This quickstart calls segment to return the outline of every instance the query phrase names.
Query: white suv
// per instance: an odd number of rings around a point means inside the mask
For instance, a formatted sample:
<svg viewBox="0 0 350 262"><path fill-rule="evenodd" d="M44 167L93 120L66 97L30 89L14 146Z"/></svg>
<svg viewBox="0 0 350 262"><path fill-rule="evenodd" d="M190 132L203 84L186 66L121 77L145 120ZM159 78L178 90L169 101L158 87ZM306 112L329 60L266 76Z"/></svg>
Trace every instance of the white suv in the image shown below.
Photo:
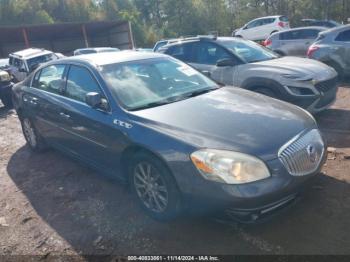
<svg viewBox="0 0 350 262"><path fill-rule="evenodd" d="M288 18L285 16L269 16L255 19L249 22L241 28L233 32L233 36L240 37L245 39L257 41L258 40L264 40L273 33L290 29Z"/></svg>
<svg viewBox="0 0 350 262"><path fill-rule="evenodd" d="M40 65L49 61L59 59L59 56L51 51L43 49L35 48L30 48L9 54L9 70L11 74L14 78L14 82L18 82L22 81L34 70Z"/></svg>

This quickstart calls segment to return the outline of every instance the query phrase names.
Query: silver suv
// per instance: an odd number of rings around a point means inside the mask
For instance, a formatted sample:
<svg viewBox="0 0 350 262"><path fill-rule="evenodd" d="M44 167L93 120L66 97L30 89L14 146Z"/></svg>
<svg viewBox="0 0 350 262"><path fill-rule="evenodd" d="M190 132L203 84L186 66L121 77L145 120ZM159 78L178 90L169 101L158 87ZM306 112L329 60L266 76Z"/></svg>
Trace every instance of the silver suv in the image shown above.
<svg viewBox="0 0 350 262"><path fill-rule="evenodd" d="M303 27L299 28L295 28L290 30L275 33L268 37L263 43L264 46L283 56L288 55L306 57L307 52L310 45L315 41L318 36L320 32L327 30L327 28L323 27Z"/></svg>
<svg viewBox="0 0 350 262"><path fill-rule="evenodd" d="M9 54L9 70L13 77L15 82L19 82L24 80L27 76L29 74L34 70L40 65L49 61L59 59L59 56L52 52L44 49L34 48L30 48Z"/></svg>
<svg viewBox="0 0 350 262"><path fill-rule="evenodd" d="M315 113L327 108L332 104L336 97L337 87L337 74L335 70L320 62L304 58L292 57L281 57L269 50L262 47L254 42L232 37L221 37L217 38L205 37L197 37L193 38L188 38L179 42L162 47L159 51L168 54L188 63L197 69L208 75L214 80L222 84L235 86L247 89L289 102L302 107L313 113Z"/></svg>
<svg viewBox="0 0 350 262"><path fill-rule="evenodd" d="M322 32L313 44L309 48L307 55L310 58L315 59L321 61L330 66L334 68L338 73L340 79L346 76L350 76L350 25L338 27Z"/></svg>

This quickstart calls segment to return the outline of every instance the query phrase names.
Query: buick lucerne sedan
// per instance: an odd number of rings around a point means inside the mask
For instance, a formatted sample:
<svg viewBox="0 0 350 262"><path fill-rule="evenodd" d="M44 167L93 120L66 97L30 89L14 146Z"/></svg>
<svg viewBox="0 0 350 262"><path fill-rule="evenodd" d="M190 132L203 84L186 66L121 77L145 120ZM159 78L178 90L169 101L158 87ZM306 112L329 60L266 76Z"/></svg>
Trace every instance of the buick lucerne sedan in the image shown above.
<svg viewBox="0 0 350 262"><path fill-rule="evenodd" d="M59 150L87 164L105 174L128 182L133 193L145 211L154 218L162 220L171 219L192 207L207 205L208 209L217 208L230 211L245 219L253 219L286 205L294 199L309 179L319 172L325 157L325 144L315 121L311 115L301 108L266 96L241 89L221 87L208 78L184 63L164 54L122 51L115 54L107 53L86 55L54 61L40 67L24 81L14 86L14 102L27 143L33 151L40 151L49 146Z"/></svg>

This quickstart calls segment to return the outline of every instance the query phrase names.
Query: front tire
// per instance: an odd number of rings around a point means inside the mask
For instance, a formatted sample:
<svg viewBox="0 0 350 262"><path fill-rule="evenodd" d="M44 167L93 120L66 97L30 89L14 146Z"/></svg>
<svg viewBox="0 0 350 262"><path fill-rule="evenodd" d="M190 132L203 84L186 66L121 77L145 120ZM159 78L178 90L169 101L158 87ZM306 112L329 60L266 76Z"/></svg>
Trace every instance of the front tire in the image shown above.
<svg viewBox="0 0 350 262"><path fill-rule="evenodd" d="M129 165L129 180L132 192L139 203L149 216L157 220L164 221L172 220L180 214L181 206L181 198L180 193L177 187L177 183L168 169L160 160L147 153L138 153L131 161Z"/></svg>
<svg viewBox="0 0 350 262"><path fill-rule="evenodd" d="M40 152L44 151L47 147L45 142L41 135L38 132L32 122L29 118L25 117L26 118L20 119L23 133L28 145L29 145L30 149L35 152Z"/></svg>

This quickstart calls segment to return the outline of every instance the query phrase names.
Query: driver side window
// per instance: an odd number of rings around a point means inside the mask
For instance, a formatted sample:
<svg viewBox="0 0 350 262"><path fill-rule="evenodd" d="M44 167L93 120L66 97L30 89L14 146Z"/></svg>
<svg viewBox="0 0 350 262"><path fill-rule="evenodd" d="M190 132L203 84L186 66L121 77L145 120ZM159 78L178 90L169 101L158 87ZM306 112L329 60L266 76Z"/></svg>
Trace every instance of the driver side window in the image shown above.
<svg viewBox="0 0 350 262"><path fill-rule="evenodd" d="M220 46L209 42L200 42L195 50L197 50L197 63L201 64L214 65L220 60L225 59L231 59L232 57L229 52Z"/></svg>

